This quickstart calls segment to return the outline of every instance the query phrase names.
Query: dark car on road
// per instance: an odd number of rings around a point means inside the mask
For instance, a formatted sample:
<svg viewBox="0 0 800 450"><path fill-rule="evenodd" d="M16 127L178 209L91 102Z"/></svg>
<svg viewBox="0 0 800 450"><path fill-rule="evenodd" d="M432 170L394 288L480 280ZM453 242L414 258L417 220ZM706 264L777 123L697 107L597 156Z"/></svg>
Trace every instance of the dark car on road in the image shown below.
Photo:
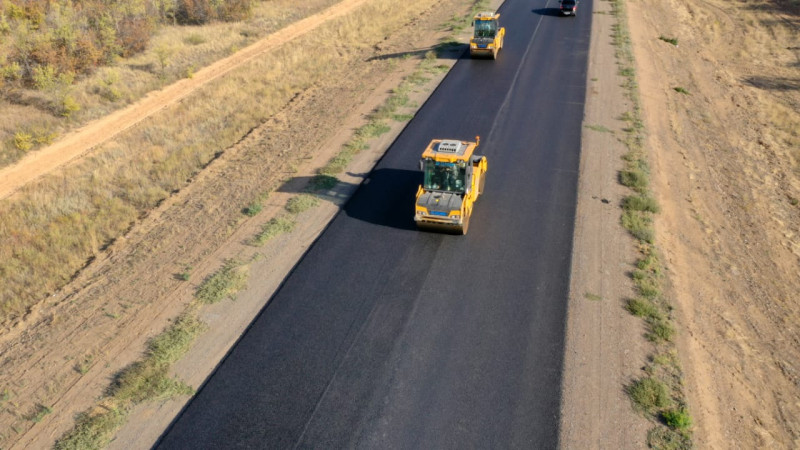
<svg viewBox="0 0 800 450"><path fill-rule="evenodd" d="M577 0L561 0L560 5L560 11L562 15L566 16L568 15L575 16L577 11L578 4Z"/></svg>

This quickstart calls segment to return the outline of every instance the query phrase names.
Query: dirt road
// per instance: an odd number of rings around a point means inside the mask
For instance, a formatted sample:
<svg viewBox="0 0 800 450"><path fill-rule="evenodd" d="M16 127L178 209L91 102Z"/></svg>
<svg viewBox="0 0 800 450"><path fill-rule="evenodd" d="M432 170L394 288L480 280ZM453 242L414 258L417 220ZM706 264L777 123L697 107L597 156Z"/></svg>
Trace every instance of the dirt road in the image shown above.
<svg viewBox="0 0 800 450"><path fill-rule="evenodd" d="M179 101L194 92L200 87L218 78L253 59L260 57L271 50L315 30L319 25L329 20L345 15L366 2L366 0L344 0L330 8L296 22L273 34L213 64L198 71L190 78L183 79L158 91L153 92L132 105L92 122L44 148L30 153L20 161L10 166L0 169L0 199L7 197L26 184L62 165L86 155L94 148L156 113Z"/></svg>

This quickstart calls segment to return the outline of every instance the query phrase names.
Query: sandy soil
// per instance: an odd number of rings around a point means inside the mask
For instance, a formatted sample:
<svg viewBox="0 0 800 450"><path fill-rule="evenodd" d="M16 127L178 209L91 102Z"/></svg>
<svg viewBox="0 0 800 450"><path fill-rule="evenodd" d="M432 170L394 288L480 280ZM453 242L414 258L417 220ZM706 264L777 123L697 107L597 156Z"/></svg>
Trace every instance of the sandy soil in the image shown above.
<svg viewBox="0 0 800 450"><path fill-rule="evenodd" d="M654 188L663 211L657 222L658 242L666 257L679 325L679 352L683 362L690 407L696 423L695 440L701 448L800 448L800 237L800 162L798 158L800 119L800 9L796 2L750 1L746 2L669 0L664 2L638 1L629 3L629 16L648 136L646 144L652 155ZM658 38L662 36L679 39L677 47ZM688 94L677 92L675 87L683 87Z"/></svg>
<svg viewBox="0 0 800 450"><path fill-rule="evenodd" d="M617 182L617 172L623 168L622 156L629 151L620 139L627 124L617 119L631 108L631 102L626 98L618 68L612 37L617 18L611 14L611 3L595 1L587 78L586 104L583 124L579 190L572 260L572 272L567 323L567 344L564 363L561 416L560 445L567 449L625 449L644 448L647 431L653 425L633 410L623 387L641 375L641 368L652 349L645 339L643 322L626 311L624 302L634 294L628 273L632 271L638 256L634 240L620 225L620 204L630 191Z"/></svg>

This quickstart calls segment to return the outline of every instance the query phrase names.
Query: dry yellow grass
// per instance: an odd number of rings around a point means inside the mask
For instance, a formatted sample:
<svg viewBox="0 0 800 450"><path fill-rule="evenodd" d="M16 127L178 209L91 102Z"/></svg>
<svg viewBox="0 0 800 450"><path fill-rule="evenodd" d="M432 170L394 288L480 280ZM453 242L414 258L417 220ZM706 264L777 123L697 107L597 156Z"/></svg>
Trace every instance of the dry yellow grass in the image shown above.
<svg viewBox="0 0 800 450"><path fill-rule="evenodd" d="M102 248L123 234L142 215L156 206L172 192L180 189L219 153L274 114L298 92L311 86L326 75L326 67L345 66L358 49L376 44L392 31L408 21L427 0L400 3L389 0L377 0L366 5L349 15L338 19L258 60L253 61L205 87L179 104L118 136L115 141L96 150L93 156L41 179L0 205L0 321L7 323L18 318L47 295L62 286Z"/></svg>
<svg viewBox="0 0 800 450"><path fill-rule="evenodd" d="M11 95L14 101L0 100L0 167L10 164L22 157L27 152L14 145L13 137L16 132L61 134L87 121L101 117L142 97L148 92L190 75L193 71L208 65L297 20L319 11L333 4L337 0L311 0L298 5L293 0L275 0L268 2L255 3L253 18L245 22L231 23L217 23L200 26L179 26L162 28L152 39L146 51L127 59L120 59L113 66L100 68L95 74L77 81L69 90L81 108L68 119L56 116L47 110L48 100L46 94L32 90L19 90Z"/></svg>

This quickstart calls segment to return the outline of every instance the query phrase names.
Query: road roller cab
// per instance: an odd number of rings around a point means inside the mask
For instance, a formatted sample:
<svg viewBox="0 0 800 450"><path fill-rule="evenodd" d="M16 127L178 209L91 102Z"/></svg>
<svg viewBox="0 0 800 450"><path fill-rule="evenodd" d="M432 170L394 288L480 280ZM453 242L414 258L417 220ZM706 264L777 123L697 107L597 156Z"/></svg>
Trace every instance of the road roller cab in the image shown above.
<svg viewBox="0 0 800 450"><path fill-rule="evenodd" d="M423 172L423 184L418 187L414 219L419 228L440 230L463 234L467 233L474 202L483 191L486 171L488 167L486 157L473 154L481 139L477 136L475 142L445 139L433 139L422 154L420 167Z"/></svg>
<svg viewBox="0 0 800 450"><path fill-rule="evenodd" d="M505 28L499 26L499 19L500 15L493 12L482 12L475 15L473 19L474 33L470 41L470 53L471 57L482 56L490 57L496 60L498 53L504 44Z"/></svg>

